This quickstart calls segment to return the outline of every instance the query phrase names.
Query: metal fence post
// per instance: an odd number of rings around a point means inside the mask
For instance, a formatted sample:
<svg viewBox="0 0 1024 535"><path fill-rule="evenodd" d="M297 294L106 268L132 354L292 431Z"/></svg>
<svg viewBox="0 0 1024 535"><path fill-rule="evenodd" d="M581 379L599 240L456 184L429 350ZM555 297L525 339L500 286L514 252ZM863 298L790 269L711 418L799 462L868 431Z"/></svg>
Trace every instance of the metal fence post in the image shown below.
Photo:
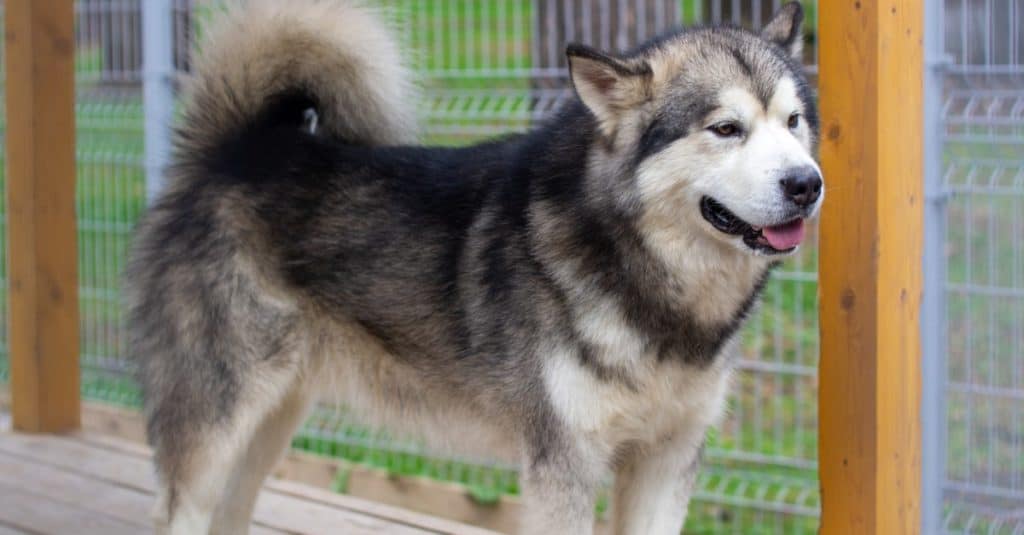
<svg viewBox="0 0 1024 535"><path fill-rule="evenodd" d="M145 179L147 200L152 200L162 185L162 174L170 152L170 128L174 113L173 63L172 0L147 0L142 3L143 41L143 64L145 143Z"/></svg>
<svg viewBox="0 0 1024 535"><path fill-rule="evenodd" d="M943 2L925 2L925 25L924 40L925 56L924 83L924 176L925 210L923 269L923 295L921 316L922 354L922 476L921 495L922 534L943 534L943 494L945 485L947 356L946 301L947 258L945 254L946 224L946 195L943 172L944 124L942 114L944 68L946 64L944 44Z"/></svg>

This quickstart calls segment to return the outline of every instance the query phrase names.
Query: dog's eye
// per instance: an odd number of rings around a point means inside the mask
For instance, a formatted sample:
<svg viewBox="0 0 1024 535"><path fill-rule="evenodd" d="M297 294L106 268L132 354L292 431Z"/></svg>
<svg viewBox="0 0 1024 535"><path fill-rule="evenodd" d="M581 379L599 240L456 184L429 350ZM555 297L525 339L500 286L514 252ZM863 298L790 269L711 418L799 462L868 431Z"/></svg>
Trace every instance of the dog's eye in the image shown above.
<svg viewBox="0 0 1024 535"><path fill-rule="evenodd" d="M788 127L791 129L796 129L799 125L800 114L795 112L789 116L788 123Z"/></svg>
<svg viewBox="0 0 1024 535"><path fill-rule="evenodd" d="M720 137L735 137L741 135L742 131L738 124L733 122L724 122L713 125L708 129Z"/></svg>

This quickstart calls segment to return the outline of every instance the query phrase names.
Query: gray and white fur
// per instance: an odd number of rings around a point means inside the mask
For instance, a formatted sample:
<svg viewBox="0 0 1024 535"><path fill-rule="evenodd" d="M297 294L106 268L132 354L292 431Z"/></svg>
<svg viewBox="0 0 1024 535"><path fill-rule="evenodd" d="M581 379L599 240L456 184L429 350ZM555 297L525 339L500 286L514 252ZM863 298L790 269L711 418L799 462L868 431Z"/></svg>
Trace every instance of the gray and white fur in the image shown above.
<svg viewBox="0 0 1024 535"><path fill-rule="evenodd" d="M798 3L786 4L760 35L736 28L708 27L675 31L622 55L571 44L567 50L576 99L534 131L464 148L417 147L413 84L388 28L367 6L343 0L254 1L232 6L207 33L189 85L166 191L152 204L136 235L127 276L131 352L138 358L148 432L160 481L157 529L173 533L246 533L258 490L312 403L327 393L380 424L419 430L436 445L507 456L520 462L525 508L522 533L591 533L596 489L614 473L613 532L624 534L677 534L684 522L706 431L721 416L735 361L736 332L756 301L773 263L799 245L804 219L816 215L823 189L814 154L818 129L815 106L799 63L802 13Z"/></svg>

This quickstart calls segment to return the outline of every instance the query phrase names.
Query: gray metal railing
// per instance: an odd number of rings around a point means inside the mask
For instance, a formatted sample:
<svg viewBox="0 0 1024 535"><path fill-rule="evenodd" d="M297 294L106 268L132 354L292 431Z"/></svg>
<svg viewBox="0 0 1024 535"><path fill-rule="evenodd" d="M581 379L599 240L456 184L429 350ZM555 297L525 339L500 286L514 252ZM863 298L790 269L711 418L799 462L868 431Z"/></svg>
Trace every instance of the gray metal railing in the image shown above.
<svg viewBox="0 0 1024 535"><path fill-rule="evenodd" d="M926 115L928 119L928 214L926 230L924 337L925 360L924 521L930 533L973 533L1024 534L1024 240L1024 34L1024 0L946 0L929 4L931 35L926 47L929 75Z"/></svg>

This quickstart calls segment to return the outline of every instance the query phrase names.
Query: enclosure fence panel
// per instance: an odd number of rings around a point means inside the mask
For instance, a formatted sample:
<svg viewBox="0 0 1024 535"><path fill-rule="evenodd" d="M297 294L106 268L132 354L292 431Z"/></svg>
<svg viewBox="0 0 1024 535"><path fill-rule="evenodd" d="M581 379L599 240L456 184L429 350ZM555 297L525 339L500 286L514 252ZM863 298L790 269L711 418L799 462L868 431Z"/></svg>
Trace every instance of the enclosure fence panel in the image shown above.
<svg viewBox="0 0 1024 535"><path fill-rule="evenodd" d="M82 388L84 397L131 406L140 404L137 389L131 377L132 362L126 352L119 285L131 232L144 206L145 194L142 82L141 69L142 63L140 2L136 0L86 0L76 2L76 45L77 197L79 244L82 374Z"/></svg>
<svg viewBox="0 0 1024 535"><path fill-rule="evenodd" d="M937 199L945 229L938 261L949 278L942 283L943 325L925 336L942 336L941 354L923 356L942 362L943 444L933 444L942 458L940 529L960 533L1024 533L1024 244L1024 38L1021 34L1024 0L941 0L941 48L945 53L941 71L941 186ZM399 26L420 78L425 139L433 143L464 144L489 136L525 130L548 115L571 95L563 52L565 42L580 41L608 49L626 49L677 23L726 22L757 27L766 22L781 0L378 0ZM713 433L687 530L698 533L815 533L820 505L817 476L817 250L810 245L776 271L759 310L743 334L741 368L723 425ZM135 408L141 403L122 329L119 282L132 229L146 203L144 83L142 0L77 0L77 152L83 397ZM450 458L430 451L399 433L386 433L361 423L342 408L323 404L293 440L296 448L384 468L397 474L416 474L463 484L474 499L484 503L519 491L514 469L483 459ZM171 12L170 40L163 45L177 74L189 71L190 45L219 6L216 2L160 0ZM806 0L808 43L804 59L810 74L815 74L817 2ZM0 381L7 381L6 323L0 323ZM0 291L6 308L6 268Z"/></svg>
<svg viewBox="0 0 1024 535"><path fill-rule="evenodd" d="M1024 0L944 0L937 16L939 38L933 58L940 86L939 187L930 200L939 219L928 222L944 233L944 248L925 269L937 271L944 281L934 302L943 311L929 335L940 338L936 354L925 355L926 360L943 363L941 404L943 427L937 434L941 475L937 480L943 488L939 529L953 533L1024 533L1024 214Z"/></svg>

